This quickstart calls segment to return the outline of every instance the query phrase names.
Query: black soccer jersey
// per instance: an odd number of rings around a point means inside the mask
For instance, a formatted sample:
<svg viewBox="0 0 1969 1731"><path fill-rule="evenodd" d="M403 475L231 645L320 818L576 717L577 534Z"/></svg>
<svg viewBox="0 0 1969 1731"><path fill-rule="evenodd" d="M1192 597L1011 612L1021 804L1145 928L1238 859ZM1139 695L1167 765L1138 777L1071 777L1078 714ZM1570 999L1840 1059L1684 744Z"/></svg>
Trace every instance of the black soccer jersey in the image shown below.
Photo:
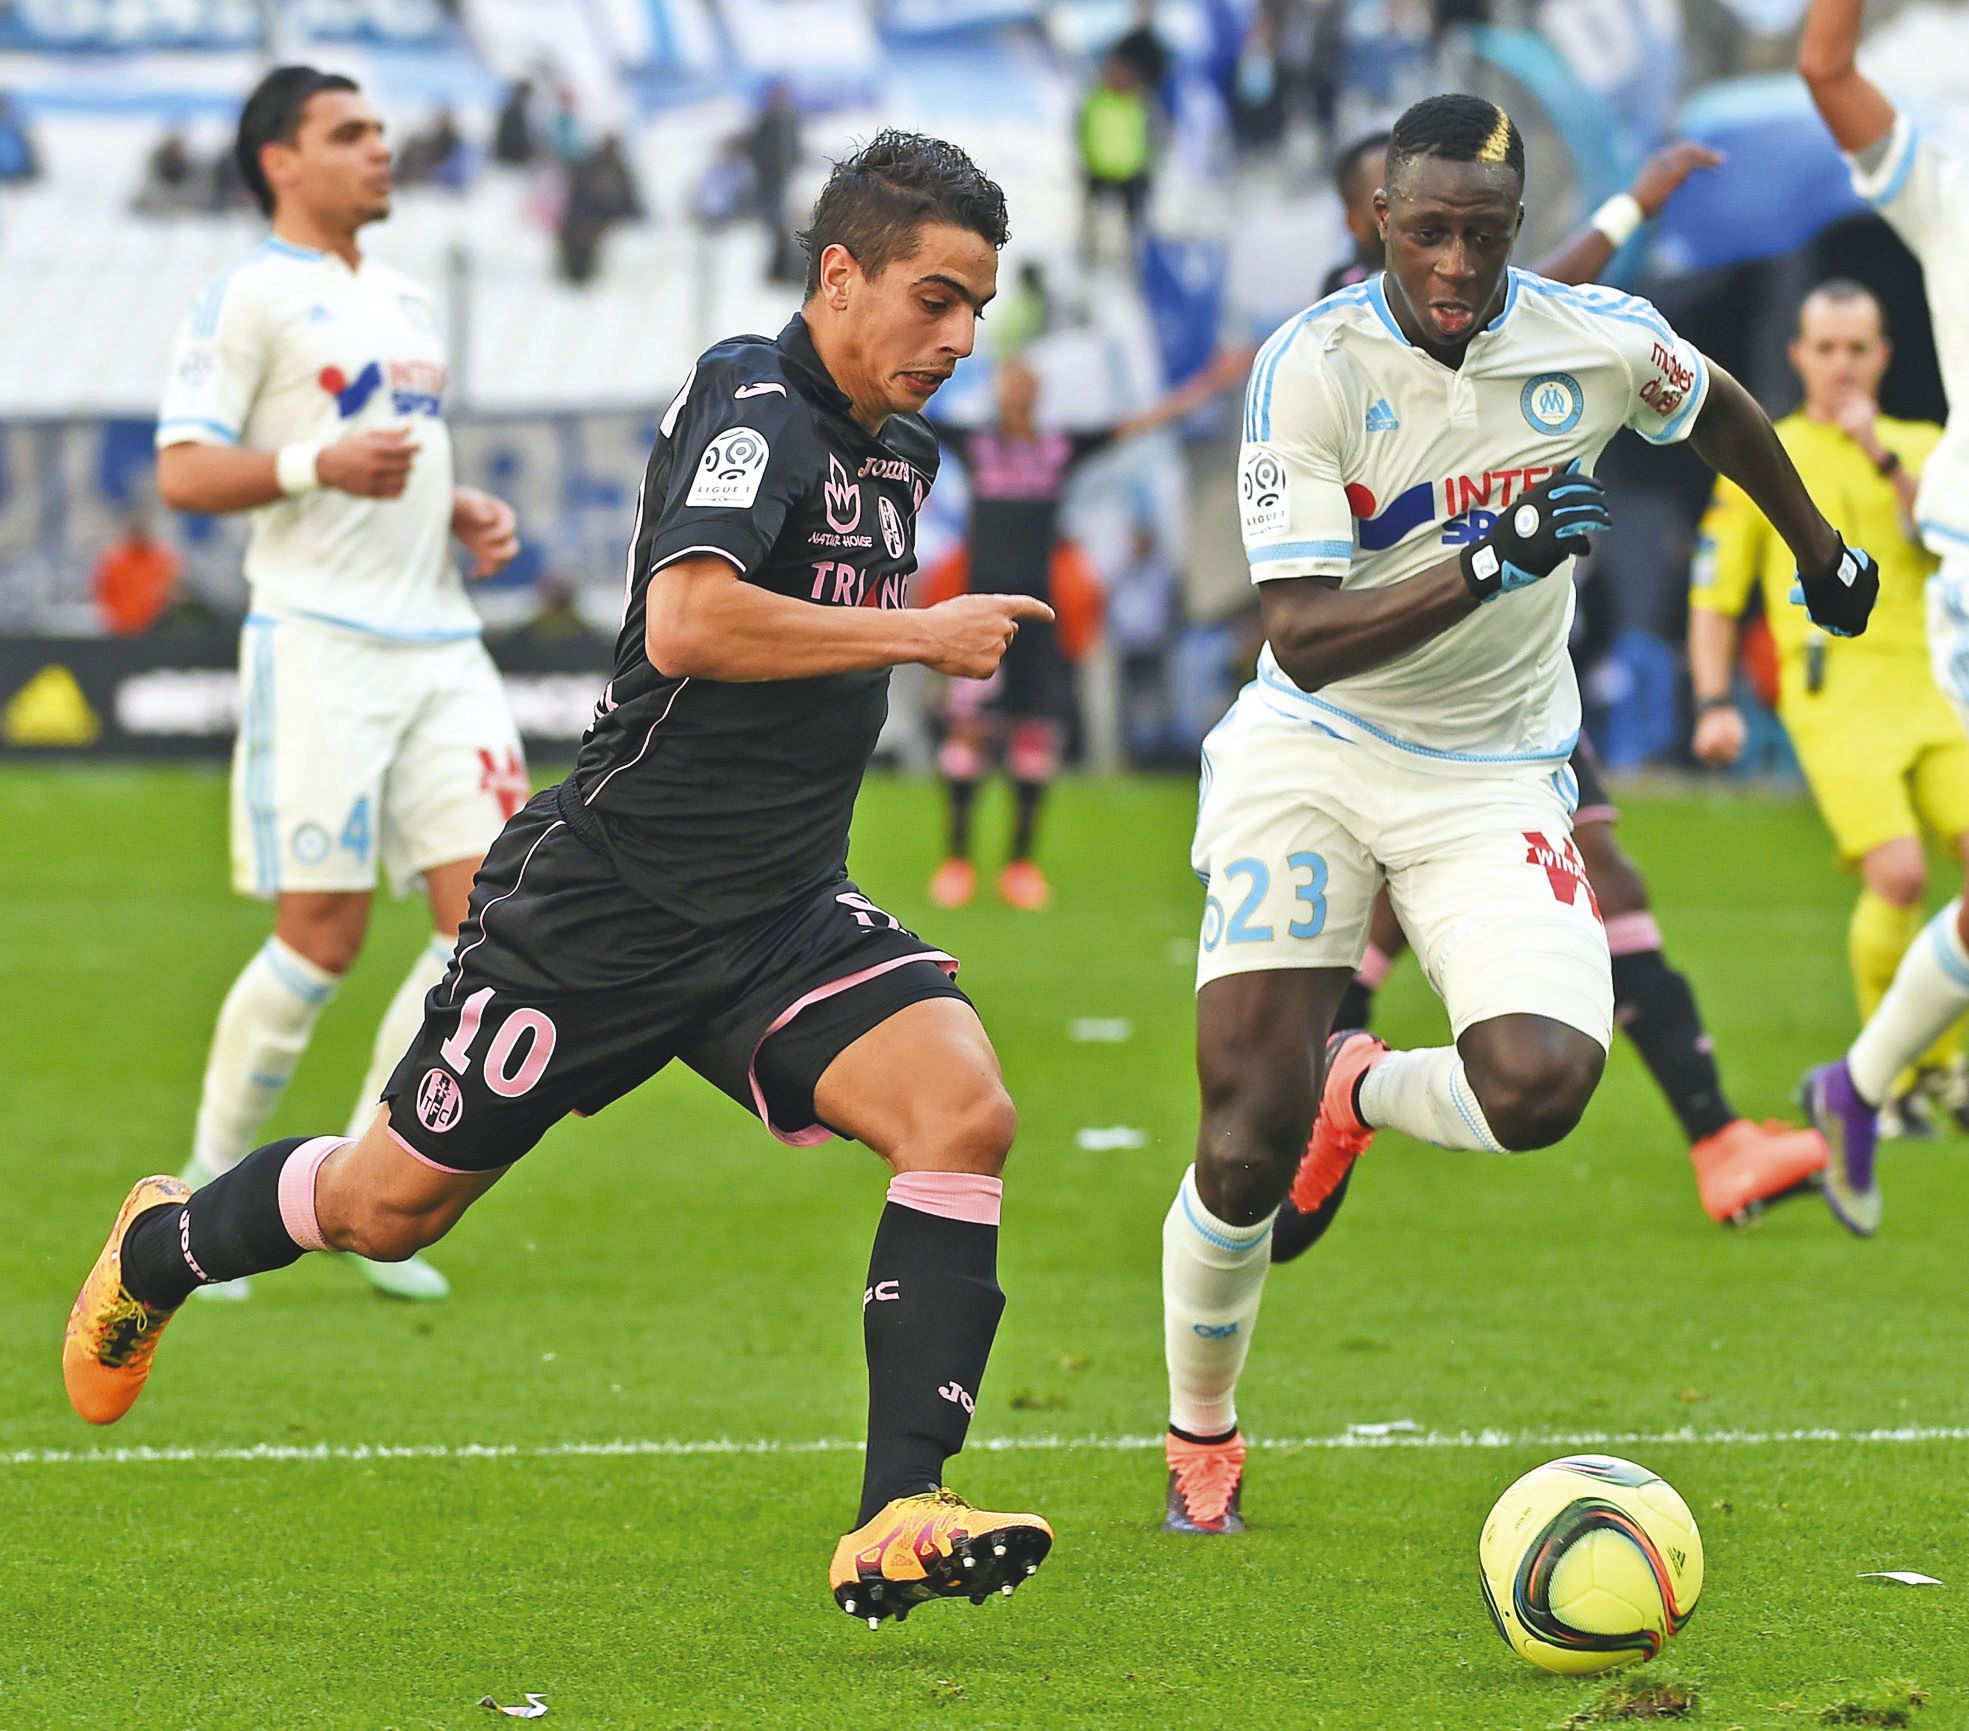
<svg viewBox="0 0 1969 1731"><path fill-rule="evenodd" d="M695 924L713 926L760 917L845 873L850 820L858 789L887 713L887 670L748 684L668 676L651 665L645 645L647 587L679 560L710 555L729 561L742 580L818 606L902 607L915 559L916 516L938 468L938 442L926 422L912 413L891 416L879 437L862 429L817 355L803 317L796 315L776 339L745 335L705 351L664 415L642 488L627 572L628 601L611 678L564 796L590 817L626 880L660 908Z"/></svg>

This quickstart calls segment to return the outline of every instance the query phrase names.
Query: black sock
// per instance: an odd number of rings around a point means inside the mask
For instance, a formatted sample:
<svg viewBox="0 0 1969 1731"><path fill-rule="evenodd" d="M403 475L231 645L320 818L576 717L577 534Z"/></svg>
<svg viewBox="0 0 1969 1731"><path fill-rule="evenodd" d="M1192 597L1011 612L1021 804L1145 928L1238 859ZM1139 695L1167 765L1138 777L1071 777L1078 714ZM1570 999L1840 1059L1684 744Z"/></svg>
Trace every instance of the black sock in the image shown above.
<svg viewBox="0 0 1969 1731"><path fill-rule="evenodd" d="M287 1138L256 1149L232 1169L196 1191L188 1203L162 1205L141 1212L126 1231L121 1254L122 1282L131 1294L156 1308L174 1309L197 1287L289 1266L305 1252L286 1232L277 1191L280 1173L289 1156L311 1138Z"/></svg>
<svg viewBox="0 0 1969 1731"><path fill-rule="evenodd" d="M1332 1025L1334 1030L1359 1029L1370 1029L1375 992L1356 975L1349 983L1337 1007Z"/></svg>
<svg viewBox="0 0 1969 1731"><path fill-rule="evenodd" d="M1014 834L1010 857L1014 863L1029 860L1033 852L1039 811L1048 786L1045 780L1020 780L1013 781L1015 804Z"/></svg>
<svg viewBox="0 0 1969 1731"><path fill-rule="evenodd" d="M1738 1116L1724 1094L1708 1036L1687 980L1668 965L1660 949L1613 956L1612 967L1616 1022L1629 1035L1692 1144L1722 1129Z"/></svg>
<svg viewBox="0 0 1969 1731"><path fill-rule="evenodd" d="M971 818L978 786L977 779L951 779L946 782L948 809L948 858L968 858L971 850Z"/></svg>
<svg viewBox="0 0 1969 1731"><path fill-rule="evenodd" d="M997 1226L945 1218L891 1200L885 1206L875 1237L864 1301L864 1334L869 1380L868 1442L859 1526L891 1500L940 1487L944 1462L962 1448L1005 1298L996 1281Z"/></svg>
<svg viewBox="0 0 1969 1731"><path fill-rule="evenodd" d="M1306 1251L1323 1236L1337 1216L1351 1180L1351 1169L1330 1194L1310 1213L1301 1213L1288 1199L1282 1206L1275 1220L1271 1241L1271 1260L1274 1264L1291 1261Z"/></svg>

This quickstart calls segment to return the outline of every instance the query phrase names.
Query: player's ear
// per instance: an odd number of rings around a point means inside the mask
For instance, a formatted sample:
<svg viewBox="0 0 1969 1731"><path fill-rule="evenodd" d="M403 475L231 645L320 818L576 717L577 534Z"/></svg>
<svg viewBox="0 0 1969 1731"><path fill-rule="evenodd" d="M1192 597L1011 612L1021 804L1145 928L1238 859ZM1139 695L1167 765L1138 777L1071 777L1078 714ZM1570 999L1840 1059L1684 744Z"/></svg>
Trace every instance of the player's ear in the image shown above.
<svg viewBox="0 0 1969 1731"><path fill-rule="evenodd" d="M1520 236L1526 217L1526 208L1521 201L1518 208L1516 220L1514 224L1511 237L1514 243Z"/></svg>
<svg viewBox="0 0 1969 1731"><path fill-rule="evenodd" d="M848 305L853 281L861 276L859 265L847 248L839 242L832 242L823 250L819 271L819 296L834 312L844 311Z"/></svg>
<svg viewBox="0 0 1969 1731"><path fill-rule="evenodd" d="M1373 195L1372 204L1378 231L1384 245L1388 237L1390 203L1386 188L1382 187L1377 189Z"/></svg>

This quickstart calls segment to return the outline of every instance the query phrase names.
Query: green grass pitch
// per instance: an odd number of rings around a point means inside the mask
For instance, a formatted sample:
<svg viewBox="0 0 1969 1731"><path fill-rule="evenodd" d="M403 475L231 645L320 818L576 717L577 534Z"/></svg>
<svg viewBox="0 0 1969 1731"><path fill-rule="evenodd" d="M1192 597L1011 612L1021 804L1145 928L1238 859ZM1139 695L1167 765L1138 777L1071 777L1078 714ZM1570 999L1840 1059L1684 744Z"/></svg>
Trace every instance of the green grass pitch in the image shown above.
<svg viewBox="0 0 1969 1731"><path fill-rule="evenodd" d="M921 900L938 828L929 787L878 780L864 797L854 867L871 894L960 954L1024 1115L1008 1183L1002 1278L1011 1300L957 1486L978 1502L1045 1511L1060 1533L1051 1562L1012 1602L934 1607L874 1634L833 1609L823 1570L854 1503L863 1404L858 1303L883 1174L854 1146L788 1151L688 1073L669 1073L593 1121L563 1125L435 1253L457 1290L438 1310L390 1305L325 1258L263 1280L249 1305L196 1307L177 1322L141 1406L113 1432L90 1432L65 1407L56 1362L65 1308L128 1181L182 1164L210 1020L265 917L224 890L224 779L208 772L6 772L0 779L1 1098L0 1726L175 1731L490 1727L479 1698L546 1697L548 1729L1281 1726L1556 1731L1607 1689L1532 1672L1495 1638L1474 1579L1477 1528L1492 1499L1519 1471L1591 1438L1644 1460L1684 1492L1706 1537L1709 1582L1692 1626L1650 1672L1694 1690L1692 1724L1776 1731L1828 1722L1969 1725L1969 1382L1964 1379L1962 1144L1890 1148L1882 1235L1854 1242L1810 1199L1729 1234L1701 1217L1675 1127L1630 1050L1619 1048L1583 1129L1557 1150L1508 1160L1381 1141L1330 1239L1272 1281L1245 1389L1251 1534L1235 1543L1161 1536L1159 1226L1193 1136L1191 949L1199 898L1185 858L1194 791L1180 782L1065 785L1048 820L1056 908L933 916ZM1631 801L1623 834L1651 876L1671 955L1693 976L1742 1109L1782 1115L1799 1072L1849 1037L1844 884L1808 808L1721 797ZM422 929L413 905L389 907L281 1108L279 1133L340 1129L379 1013ZM1385 1029L1404 1041L1438 1039L1440 1015L1411 965L1386 992ZM1070 1022L1126 1017L1126 1043L1073 1043ZM1333 1446L1354 1425L1415 1424L1383 1446ZM1140 1129L1143 1147L1081 1148L1079 1130ZM1912 1590L1856 1577L1919 1568L1946 1584Z"/></svg>

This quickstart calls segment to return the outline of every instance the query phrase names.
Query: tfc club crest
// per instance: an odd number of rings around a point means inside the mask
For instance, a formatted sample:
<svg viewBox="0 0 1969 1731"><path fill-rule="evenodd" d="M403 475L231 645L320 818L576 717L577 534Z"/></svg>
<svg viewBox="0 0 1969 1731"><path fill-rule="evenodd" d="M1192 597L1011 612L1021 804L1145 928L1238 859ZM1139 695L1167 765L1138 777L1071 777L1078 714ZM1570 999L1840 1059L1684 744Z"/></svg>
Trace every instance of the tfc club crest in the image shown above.
<svg viewBox="0 0 1969 1731"><path fill-rule="evenodd" d="M1556 900L1567 906L1577 905L1578 895L1584 894L1586 905L1596 920L1602 919L1597 899L1572 840L1568 836L1555 845L1540 832L1521 832L1528 845L1525 862L1543 870Z"/></svg>
<svg viewBox="0 0 1969 1731"><path fill-rule="evenodd" d="M433 1067L427 1072L419 1087L416 1099L416 1110L419 1121L427 1131L437 1134L446 1132L457 1124L462 1115L464 1102L461 1088L455 1078L443 1069Z"/></svg>
<svg viewBox="0 0 1969 1731"><path fill-rule="evenodd" d="M491 796L499 806L503 819L509 819L517 813L530 797L531 789L523 760L517 748L508 748L502 761L494 750L480 748L477 753L480 766L479 790Z"/></svg>

